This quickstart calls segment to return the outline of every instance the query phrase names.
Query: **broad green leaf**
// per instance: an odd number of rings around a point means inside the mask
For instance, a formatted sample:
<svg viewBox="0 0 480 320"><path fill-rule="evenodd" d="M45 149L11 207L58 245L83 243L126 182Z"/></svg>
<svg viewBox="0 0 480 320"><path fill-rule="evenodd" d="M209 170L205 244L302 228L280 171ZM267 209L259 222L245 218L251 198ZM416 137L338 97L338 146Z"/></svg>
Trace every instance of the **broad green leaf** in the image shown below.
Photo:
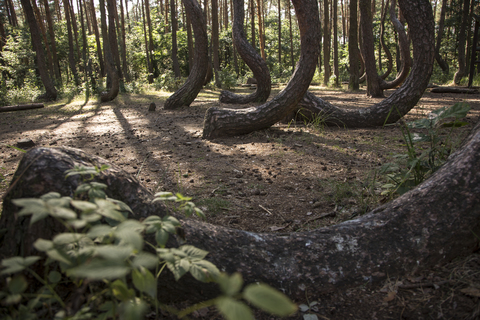
<svg viewBox="0 0 480 320"><path fill-rule="evenodd" d="M69 256L63 251L56 249L51 249L46 252L49 257L54 260L67 264L67 265L71 265L72 263Z"/></svg>
<svg viewBox="0 0 480 320"><path fill-rule="evenodd" d="M204 260L200 260L196 261L193 261L191 266L190 267L189 271L195 279L196 279L203 282L208 282L213 280L217 278L220 273L218 269L215 265L208 261Z"/></svg>
<svg viewBox="0 0 480 320"><path fill-rule="evenodd" d="M122 211L128 212L132 214L134 214L130 207L128 205L121 201L115 199L107 198L107 200L111 201L117 205L119 206L119 210Z"/></svg>
<svg viewBox="0 0 480 320"><path fill-rule="evenodd" d="M143 267L144 268L148 269L152 269L156 267L159 263L159 260L157 256L153 254L146 252L141 252L134 256L132 263L132 267L137 268Z"/></svg>
<svg viewBox="0 0 480 320"><path fill-rule="evenodd" d="M48 193L43 195L39 198L45 201L47 201L51 199L57 199L61 198L61 194L57 192L50 192Z"/></svg>
<svg viewBox="0 0 480 320"><path fill-rule="evenodd" d="M97 207L97 205L93 203L87 201L73 200L72 199L71 204L72 206L82 211L92 211L96 209Z"/></svg>
<svg viewBox="0 0 480 320"><path fill-rule="evenodd" d="M125 301L120 304L121 311L120 314L120 320L135 320L142 319L146 316L145 315L148 310L148 305L143 301L138 298L135 298L128 301Z"/></svg>
<svg viewBox="0 0 480 320"><path fill-rule="evenodd" d="M52 241L39 238L33 244L36 249L42 252L45 252L53 248L53 243Z"/></svg>
<svg viewBox="0 0 480 320"><path fill-rule="evenodd" d="M56 283L60 282L60 281L62 277L61 273L60 273L57 271L51 271L48 276L49 281L52 283Z"/></svg>
<svg viewBox="0 0 480 320"><path fill-rule="evenodd" d="M445 123L444 124L443 122L442 127L452 127L456 128L465 126L470 124L468 122L458 121L453 121Z"/></svg>
<svg viewBox="0 0 480 320"><path fill-rule="evenodd" d="M135 297L135 293L133 289L129 289L126 284L122 281L118 279L112 283L112 287L114 295L116 298L122 301L126 301L131 299Z"/></svg>
<svg viewBox="0 0 480 320"><path fill-rule="evenodd" d="M32 256L24 258L20 257L16 256L18 257L13 257L5 259L2 260L1 265L6 268L0 272L0 274L5 274L14 273L22 271L29 266L33 264L41 258L37 256Z"/></svg>
<svg viewBox="0 0 480 320"><path fill-rule="evenodd" d="M144 224L143 224L137 220L129 219L124 221L117 226L117 231L120 230L129 230L134 231L138 233L141 233L145 228Z"/></svg>
<svg viewBox="0 0 480 320"><path fill-rule="evenodd" d="M154 222L159 222L161 221L161 217L159 216L150 216L143 220L143 223L147 224L156 223Z"/></svg>
<svg viewBox="0 0 480 320"><path fill-rule="evenodd" d="M193 258L203 259L208 253L207 251L203 250L202 250L191 245L184 245L180 247L180 250L184 252L188 257Z"/></svg>
<svg viewBox="0 0 480 320"><path fill-rule="evenodd" d="M110 234L113 230L112 231L112 227L103 224L99 224L92 227L86 235L92 239L94 239L98 237L103 237Z"/></svg>
<svg viewBox="0 0 480 320"><path fill-rule="evenodd" d="M114 245L100 245L95 248L95 251L97 255L105 259L110 260L114 260L122 262L129 258L133 253L134 253L135 249L133 246L129 245L124 246Z"/></svg>
<svg viewBox="0 0 480 320"><path fill-rule="evenodd" d="M22 297L21 294L10 294L12 295L9 295L1 302L6 305L16 304L20 302Z"/></svg>
<svg viewBox="0 0 480 320"><path fill-rule="evenodd" d="M11 278L11 280L9 281L7 286L9 290L12 294L20 294L24 292L28 286L28 283L23 275L19 274Z"/></svg>
<svg viewBox="0 0 480 320"><path fill-rule="evenodd" d="M115 238L119 239L121 244L128 244L133 246L136 250L140 251L143 247L143 237L137 232L130 229L118 229L120 230L115 230L114 233Z"/></svg>
<svg viewBox="0 0 480 320"><path fill-rule="evenodd" d="M174 254L168 249L158 248L157 251L158 256L165 261L170 263L174 263L176 258Z"/></svg>
<svg viewBox="0 0 480 320"><path fill-rule="evenodd" d="M77 242L84 237L86 237L86 235L81 233L60 233L53 238L53 244L56 245L63 245Z"/></svg>
<svg viewBox="0 0 480 320"><path fill-rule="evenodd" d="M282 316L287 316L297 311L297 306L286 296L282 293L265 284L249 284L243 292L243 297L249 302L255 306L265 311L275 315Z"/></svg>
<svg viewBox="0 0 480 320"><path fill-rule="evenodd" d="M90 263L86 264L73 268L67 270L67 275L95 280L112 279L116 279L121 278L125 276L130 272L130 268L124 263L112 260L107 260L93 259Z"/></svg>
<svg viewBox="0 0 480 320"><path fill-rule="evenodd" d="M175 226L169 221L164 221L162 225L162 229L171 234L175 234L176 230L175 231Z"/></svg>
<svg viewBox="0 0 480 320"><path fill-rule="evenodd" d="M240 273L237 272L230 276L224 273L220 274L220 275L217 279L217 281L223 293L227 295L228 296L233 296L239 292L242 289L243 285L243 279Z"/></svg>
<svg viewBox="0 0 480 320"><path fill-rule="evenodd" d="M153 275L148 269L143 268L140 270L135 268L132 272L132 278L134 286L140 291L146 293L153 298L156 297L157 285L156 281Z"/></svg>
<svg viewBox="0 0 480 320"><path fill-rule="evenodd" d="M175 226L179 226L181 225L179 221L175 217L171 216L165 216L163 219L163 221L167 221L174 225Z"/></svg>
<svg viewBox="0 0 480 320"><path fill-rule="evenodd" d="M222 296L217 298L215 303L217 308L224 317L228 320L253 320L254 318L252 313L249 307L243 303L239 301L233 299L229 297L224 297Z"/></svg>
<svg viewBox="0 0 480 320"><path fill-rule="evenodd" d="M456 103L448 108L447 108L443 110L439 113L441 119L445 119L450 117L454 117L458 119L465 117L468 113L470 109L470 106L466 103Z"/></svg>
<svg viewBox="0 0 480 320"><path fill-rule="evenodd" d="M80 215L80 218L88 223L90 223L98 221L102 219L102 215L95 213L86 213L82 212Z"/></svg>
<svg viewBox="0 0 480 320"><path fill-rule="evenodd" d="M419 142L427 142L431 141L430 136L422 133L413 133L412 138L412 140L414 143Z"/></svg>
<svg viewBox="0 0 480 320"><path fill-rule="evenodd" d="M85 220L73 219L75 220L69 220L68 223L71 226L76 229L80 229L84 228L87 224L88 222Z"/></svg>
<svg viewBox="0 0 480 320"><path fill-rule="evenodd" d="M67 220L72 220L77 218L77 214L72 210L68 208L60 207L54 207L52 211L51 212L51 216L62 219Z"/></svg>
<svg viewBox="0 0 480 320"><path fill-rule="evenodd" d="M163 229L161 229L156 232L155 237L157 244L161 247L165 247L169 237L169 233Z"/></svg>
<svg viewBox="0 0 480 320"><path fill-rule="evenodd" d="M127 219L118 211L118 206L107 200L101 199L95 199L95 203L99 206L96 212L100 214L105 217L107 217L113 220L121 222Z"/></svg>
<svg viewBox="0 0 480 320"><path fill-rule="evenodd" d="M89 175L94 176L98 174L98 173L95 167L77 166L77 165L73 167L75 168L66 171L66 178L71 176L78 175Z"/></svg>

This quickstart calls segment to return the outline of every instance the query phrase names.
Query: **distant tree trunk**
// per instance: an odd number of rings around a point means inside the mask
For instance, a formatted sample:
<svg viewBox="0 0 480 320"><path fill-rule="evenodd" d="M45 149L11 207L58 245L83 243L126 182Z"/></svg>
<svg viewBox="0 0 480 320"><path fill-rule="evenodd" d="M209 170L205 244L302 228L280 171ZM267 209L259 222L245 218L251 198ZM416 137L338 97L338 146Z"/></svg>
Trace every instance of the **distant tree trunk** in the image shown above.
<svg viewBox="0 0 480 320"><path fill-rule="evenodd" d="M188 106L194 101L201 89L205 80L208 66L208 40L206 24L204 19L202 10L196 0L183 0L183 1L187 15L192 23L195 39L194 64L186 82L171 96L165 101L164 109L174 109L183 106Z"/></svg>
<svg viewBox="0 0 480 320"><path fill-rule="evenodd" d="M41 79L46 91L40 98L47 100L55 100L57 97L57 91L49 75L47 70L43 48L41 40L41 36L34 12L29 0L20 0L30 29L33 46L36 53L37 63L37 67L40 74Z"/></svg>
<svg viewBox="0 0 480 320"><path fill-rule="evenodd" d="M362 47L362 51L365 64L367 87L367 96L372 97L384 97L383 90L380 88L379 77L376 70L376 65L374 49L373 26L373 19L371 9L371 0L361 0L359 4L361 16L361 30L363 43Z"/></svg>
<svg viewBox="0 0 480 320"><path fill-rule="evenodd" d="M385 30L385 25L384 27L387 10L388 12L389 1L387 0L385 4L384 4L383 0L382 0L383 10L382 8L381 26L380 24L381 29L380 36L380 43L387 57L388 64L387 66L387 70L383 73L381 77L382 79L386 79L390 74L393 68L393 59L389 48L385 44L384 38ZM380 63L378 68L382 69L382 67Z"/></svg>
<svg viewBox="0 0 480 320"><path fill-rule="evenodd" d="M102 49L99 32L96 17L94 4L94 0L90 0L90 9L92 17L92 23L95 35L96 44L97 50L97 57L99 62L100 70L100 75L101 77L105 76L104 58L102 53Z"/></svg>
<svg viewBox="0 0 480 320"><path fill-rule="evenodd" d="M37 22L38 25L44 42L47 55L46 56L47 69L49 70L49 76L52 78L56 77L55 76L52 53L51 52L49 43L47 37L46 29L43 22L42 16L35 0L35 1L31 1L32 7L36 16Z"/></svg>
<svg viewBox="0 0 480 320"><path fill-rule="evenodd" d="M442 0L442 6L440 14L440 19L438 25L438 29L435 50L435 58L442 70L445 74L448 74L449 70L449 66L447 62L441 57L440 52L444 30L445 21L445 17L447 6L447 0Z"/></svg>
<svg viewBox="0 0 480 320"><path fill-rule="evenodd" d="M6 43L7 39L5 30L3 20L3 16L0 15L0 54L1 56L1 51L3 51L3 48Z"/></svg>
<svg viewBox="0 0 480 320"><path fill-rule="evenodd" d="M152 71L151 75L152 79L152 83L155 76L155 72L156 66L154 58L154 48L153 35L151 19L150 8L149 0L145 0L145 15L147 20L148 32L148 44L150 60L150 64Z"/></svg>
<svg viewBox="0 0 480 320"><path fill-rule="evenodd" d="M458 69L454 76L454 81L455 85L460 85L461 79L465 76L466 72L466 58L465 51L467 27L468 22L469 10L469 0L464 0L463 3L462 18L458 38Z"/></svg>
<svg viewBox="0 0 480 320"><path fill-rule="evenodd" d="M244 134L269 127L283 118L294 109L307 90L315 71L318 54L318 43L319 25L318 8L316 0L293 0L297 16L301 40L301 51L300 58L296 69L286 87L274 98L261 106L240 110L210 108L205 115L203 138L212 139L222 136Z"/></svg>
<svg viewBox="0 0 480 320"><path fill-rule="evenodd" d="M333 14L332 18L333 24L333 52L334 58L333 56L334 62L333 61L335 80L334 86L339 88L340 84L339 79L340 75L339 68L338 37L338 11L337 6L338 8L337 0L333 0L335 1L332 1L332 10Z"/></svg>
<svg viewBox="0 0 480 320"><path fill-rule="evenodd" d="M358 13L357 8L358 5L357 0L350 0L349 9L350 7L350 13L349 36L349 48L348 46L349 54L349 62L350 72L349 85L349 89L355 91L359 90L359 61L358 38L358 26L357 17Z"/></svg>
<svg viewBox="0 0 480 320"><path fill-rule="evenodd" d="M324 86L327 86L331 75L330 60L331 37L331 31L330 27L331 27L329 15L329 0L324 0L324 31L323 36L324 34L323 46L324 78Z"/></svg>
<svg viewBox="0 0 480 320"><path fill-rule="evenodd" d="M73 0L66 0L69 1L70 16L71 24L73 30L73 34L76 46L77 52L76 50L77 56L76 62L80 61L80 48L78 38L78 30L76 20L75 13L73 9Z"/></svg>
<svg viewBox="0 0 480 320"><path fill-rule="evenodd" d="M125 81L126 82L130 82L130 76L128 70L127 58L126 47L126 37L125 24L123 0L120 0L121 23L121 43L122 63L123 74Z"/></svg>
<svg viewBox="0 0 480 320"><path fill-rule="evenodd" d="M145 6L146 8L146 1L142 0L142 7L141 9L143 22L144 40L146 56L146 63L148 75L147 77L149 85L150 84L152 84L154 79L153 76L153 71L152 60L150 56L151 54L148 38L147 32L146 13Z"/></svg>
<svg viewBox="0 0 480 320"><path fill-rule="evenodd" d="M220 68L219 53L219 33L218 10L218 0L211 0L211 11L212 23L211 40L212 44L213 66L215 82L216 87L221 88L222 86L221 80L219 77Z"/></svg>
<svg viewBox="0 0 480 320"><path fill-rule="evenodd" d="M172 45L172 50L171 54L172 60L172 65L174 73L176 78L180 78L181 76L178 58L177 32L177 23L176 4L176 0L170 0L171 18L171 23Z"/></svg>
<svg viewBox="0 0 480 320"><path fill-rule="evenodd" d="M281 0L278 0L277 7L278 5L278 23L277 21L278 27L278 63L280 67L282 64L282 35L281 20L282 22L281 15Z"/></svg>
<svg viewBox="0 0 480 320"><path fill-rule="evenodd" d="M105 8L105 4L104 0L99 0L100 11L101 15L101 27L105 60L106 71L111 81L111 85L109 91L101 94L101 102L107 102L115 99L119 92L119 79L111 49L111 43L108 37L112 37L116 36L115 33L111 34L107 31L107 26ZM108 6L111 7L111 5ZM110 10L109 13L110 16Z"/></svg>
<svg viewBox="0 0 480 320"><path fill-rule="evenodd" d="M47 23L50 36L50 42L52 47L52 51L53 65L55 77L58 82L61 83L61 76L59 63L57 54L56 43L55 34L54 30L52 17L50 11L48 0L44 0L44 4Z"/></svg>
<svg viewBox="0 0 480 320"><path fill-rule="evenodd" d="M192 33L192 24L191 19L189 14L187 13L186 19L187 29L187 35L188 53L189 71L189 75L192 71L192 70L194 62L194 49Z"/></svg>
<svg viewBox="0 0 480 320"><path fill-rule="evenodd" d="M265 35L264 31L263 14L263 1L259 0L257 0L257 6L258 10L257 11L259 34L259 40L261 56L266 62L265 43Z"/></svg>
<svg viewBox="0 0 480 320"><path fill-rule="evenodd" d="M84 18L82 0L78 0L80 1L80 6L79 4L80 10L81 23L82 35L82 57L83 61L84 79L85 84L86 88L86 96L88 100L88 98L90 94L90 87L88 83L87 66L87 38L85 25L84 20Z"/></svg>
<svg viewBox="0 0 480 320"><path fill-rule="evenodd" d="M116 18L117 14L116 5L116 0L107 0L108 20L108 29L110 45L110 49L113 57L117 74L118 74L119 80L123 82L123 74L121 70L121 66L118 42L117 37Z"/></svg>
<svg viewBox="0 0 480 320"><path fill-rule="evenodd" d="M220 102L225 103L246 104L252 102L265 102L269 97L271 90L271 81L269 69L265 61L248 42L244 29L244 4L242 0L233 0L234 21L233 22L233 42L239 53L242 58L252 71L257 81L257 87L255 92L249 95L238 95L228 91L222 91L220 95Z"/></svg>
<svg viewBox="0 0 480 320"><path fill-rule="evenodd" d="M6 4L7 13L10 25L14 26L12 27L16 27L18 26L18 22L14 6L12 0L5 0Z"/></svg>
<svg viewBox="0 0 480 320"><path fill-rule="evenodd" d="M248 0L250 11L250 21L251 35L251 39L252 47L255 48L256 48L256 41L255 22L255 0Z"/></svg>
<svg viewBox="0 0 480 320"><path fill-rule="evenodd" d="M402 86L392 93L389 97L378 103L366 108L352 109L338 108L329 103L322 100L311 93L306 94L299 107L308 110L313 114L321 114L326 120L325 122L330 125L337 125L343 127L368 127L381 126L387 123L394 123L400 119L412 109L417 103L423 94L428 84L433 69L434 57L434 27L433 14L428 0L399 0L400 8L404 12L410 29L416 31L411 33L413 49L413 66L410 73ZM302 113L307 115L307 111Z"/></svg>
<svg viewBox="0 0 480 320"><path fill-rule="evenodd" d="M292 25L292 21L291 10L290 1L287 1L287 8L289 24L289 29L290 49L290 62L293 72L295 69L294 48L293 37Z"/></svg>
<svg viewBox="0 0 480 320"><path fill-rule="evenodd" d="M74 48L74 44L72 30L72 25L70 15L71 10L69 9L70 3L69 5L69 0L63 0L67 29L68 37L69 51L68 55L69 65L71 72L74 78L74 82L77 87L80 83L77 72L76 67L76 62L74 52L75 52Z"/></svg>

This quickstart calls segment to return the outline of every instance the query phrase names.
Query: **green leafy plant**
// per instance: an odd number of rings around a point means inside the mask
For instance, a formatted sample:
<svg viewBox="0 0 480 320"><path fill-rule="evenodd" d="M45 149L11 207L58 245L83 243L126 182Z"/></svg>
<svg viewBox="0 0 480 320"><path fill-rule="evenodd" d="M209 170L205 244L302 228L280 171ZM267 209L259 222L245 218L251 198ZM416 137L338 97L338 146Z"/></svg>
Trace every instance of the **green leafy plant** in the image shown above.
<svg viewBox="0 0 480 320"><path fill-rule="evenodd" d="M428 117L414 121L403 123L401 127L403 137L406 143L407 151L405 154L395 154L393 158L397 161L383 165L380 171L387 179L387 183L382 186L386 190L381 193L387 195L391 195L395 193L402 194L413 188L422 182L439 168L447 159L456 145L452 138L453 129L469 124L458 120L465 117L470 109L469 105L465 103L457 103L452 106L440 108L430 113ZM445 134L445 128L451 128ZM419 132L414 132L411 130L422 130ZM454 121L448 121L451 117Z"/></svg>
<svg viewBox="0 0 480 320"><path fill-rule="evenodd" d="M77 167L67 171L66 177L80 175L83 181L76 190L73 197L66 197L52 191L38 198L16 199L12 202L21 208L19 216L31 216L30 225L48 217L55 219L64 226L65 232L54 235L52 239L37 239L32 245L45 256L13 257L1 260L1 274L6 285L0 291L0 317L7 319L107 319L111 318L128 319L140 319L149 311L154 311L157 317L162 306L157 297L157 284L165 267L171 271L177 280L187 273L202 282L217 281L225 294L210 301L228 319L247 319L244 314L251 314L250 308L235 299L242 298L265 311L281 315L286 315L295 311L297 307L284 295L264 285L248 285L243 292L239 293L243 283L240 275L228 276L221 273L215 265L205 259L207 252L190 245L182 245L177 248L166 248L167 241L181 225L174 216L150 216L142 221L127 218L133 212L125 203L106 197L106 185L92 180L107 166L99 168L89 167ZM178 194L158 193L154 201L173 201L180 204L179 208L187 215L204 215L188 198ZM183 317L196 310L196 306L179 312L169 307L168 311ZM283 306L281 310L272 306L277 303ZM71 296L64 295L65 290L73 292ZM240 305L241 313L236 309ZM41 260L42 266L37 265Z"/></svg>

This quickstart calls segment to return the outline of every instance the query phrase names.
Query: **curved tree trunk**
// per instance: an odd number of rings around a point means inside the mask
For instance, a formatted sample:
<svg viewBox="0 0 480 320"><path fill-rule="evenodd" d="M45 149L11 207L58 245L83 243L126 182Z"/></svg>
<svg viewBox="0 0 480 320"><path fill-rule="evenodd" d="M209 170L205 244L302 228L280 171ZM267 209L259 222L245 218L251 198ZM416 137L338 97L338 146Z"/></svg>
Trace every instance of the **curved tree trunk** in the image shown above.
<svg viewBox="0 0 480 320"><path fill-rule="evenodd" d="M293 1L297 15L301 39L301 55L295 71L287 86L272 100L261 106L238 110L210 108L205 115L203 137L210 139L227 135L232 135L243 134L269 127L279 121L294 109L305 93L310 83L314 73L318 56L318 44L319 24L318 9L316 1L312 0L297 0Z"/></svg>
<svg viewBox="0 0 480 320"><path fill-rule="evenodd" d="M115 99L118 94L119 90L119 77L116 69L115 64L110 45L109 37L115 36L115 34L109 34L107 31L106 18L105 9L105 5L104 0L99 1L100 6L101 20L101 28L103 40L104 53L105 59L105 64L106 70L111 80L111 87L109 91L101 93L101 102L107 102Z"/></svg>
<svg viewBox="0 0 480 320"><path fill-rule="evenodd" d="M409 42L403 24L396 18L395 9L396 5L396 1L392 0L390 8L390 18L398 34L398 39L400 50L400 59L402 63L402 68L395 79L391 81L386 81L381 78L379 80L381 89L389 89L394 88L400 85L407 77L411 67L411 60L410 55Z"/></svg>
<svg viewBox="0 0 480 320"><path fill-rule="evenodd" d="M55 100L57 97L57 91L50 77L46 66L45 57L41 40L41 36L37 22L31 5L29 0L21 0L21 3L24 10L25 15L30 28L33 45L34 49L36 53L38 70L40 74L41 79L46 91L41 97L47 100Z"/></svg>
<svg viewBox="0 0 480 320"><path fill-rule="evenodd" d="M208 41L205 21L202 10L196 0L183 0L186 12L190 19L194 31L195 45L194 60L195 62L189 75L185 83L172 95L167 99L164 105L164 109L173 109L190 105L195 99L202 88L207 74L207 69L209 65L208 60Z"/></svg>
<svg viewBox="0 0 480 320"><path fill-rule="evenodd" d="M399 120L413 108L421 97L427 86L432 72L434 60L434 24L431 6L427 0L400 0L399 3L401 9L404 13L411 30L416 30L411 33L413 48L413 66L409 75L401 87L384 100L368 108L350 109L345 109L336 107L326 102L310 93L306 94L299 107L307 109L313 114L321 114L327 123L347 127L367 127L380 126L386 123L393 123Z"/></svg>
<svg viewBox="0 0 480 320"><path fill-rule="evenodd" d="M257 81L256 91L254 93L247 95L238 95L228 91L222 91L219 98L220 102L225 103L246 104L252 102L265 102L269 97L271 90L271 79L269 70L266 63L262 58L250 44L247 39L244 30L244 2L241 0L233 0L234 17L233 26L233 42L244 62L248 65Z"/></svg>
<svg viewBox="0 0 480 320"><path fill-rule="evenodd" d="M478 247L478 240L475 235L480 233L480 121L460 150L451 155L449 161L430 178L415 189L359 218L341 223L337 225L304 232L259 234L212 225L194 220L182 220L185 242L211 252L206 258L228 273L240 272L246 283L265 282L283 291L292 298L304 299L306 293L317 295L333 290L341 290L383 280L390 277L414 273L471 253ZM10 200L23 197L37 197L51 191L59 192L64 195L72 195L79 182L79 178L64 178L65 170L70 169L75 165L99 166L107 161L95 156L89 156L78 150L64 147L60 148L36 148L28 152L21 161L13 179L13 183L5 197L0 223L6 233L0 244L0 257L35 254L32 244L37 237L48 238L63 230L51 219L45 219L28 227L28 218L17 216L18 209ZM111 163L110 168L102 173L99 181L108 185L108 196L123 201L132 208L136 218L140 219L152 214L163 215L165 211L157 204L151 203L152 195L133 178ZM169 286L162 280L159 285L171 288L178 292L159 290L163 294L191 300L195 285L189 278L182 278L179 282Z"/></svg>

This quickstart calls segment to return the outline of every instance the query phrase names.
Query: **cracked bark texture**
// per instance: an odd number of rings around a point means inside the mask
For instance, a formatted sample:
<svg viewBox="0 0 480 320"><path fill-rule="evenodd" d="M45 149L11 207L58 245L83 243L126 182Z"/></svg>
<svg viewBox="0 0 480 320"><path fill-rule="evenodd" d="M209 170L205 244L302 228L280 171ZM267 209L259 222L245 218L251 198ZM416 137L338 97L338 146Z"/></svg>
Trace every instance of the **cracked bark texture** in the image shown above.
<svg viewBox="0 0 480 320"><path fill-rule="evenodd" d="M208 41L205 21L204 19L202 10L196 0L183 0L186 12L190 19L194 31L195 43L194 60L195 62L185 83L173 94L167 99L164 105L164 109L175 109L184 106L189 106L195 99L202 88L207 74L208 63Z"/></svg>
<svg viewBox="0 0 480 320"><path fill-rule="evenodd" d="M407 78L399 88L387 98L367 108L351 109L339 108L308 92L298 106L307 110L312 114L320 115L324 120L326 124L331 124L343 127L373 127L396 122L411 110L417 103L426 89L433 69L434 57L434 23L431 5L427 0L399 0L399 5L411 30L415 30L411 35L413 47L413 66ZM302 111L302 115L308 113Z"/></svg>
<svg viewBox="0 0 480 320"><path fill-rule="evenodd" d="M223 136L229 136L243 134L262 129L267 128L279 121L296 108L296 106L307 90L315 71L318 53L319 43L318 35L319 33L319 18L317 2L313 0L294 0L293 2L297 16L301 39L301 55L295 71L286 87L275 97L265 104L240 110L211 108L207 110L204 122L203 137L207 139L212 139Z"/></svg>
<svg viewBox="0 0 480 320"><path fill-rule="evenodd" d="M246 283L265 282L283 291L292 298L304 299L306 292L319 294L380 281L390 277L414 273L471 253L478 248L479 242L475 235L480 233L480 125L480 121L458 151L452 154L446 164L417 188L361 217L332 226L305 232L259 234L212 225L196 220L182 219L182 226L186 242L210 252L206 258L228 273L241 272ZM14 254L31 254L33 250L31 243L39 236L47 238L59 230L48 218L28 228L28 218L16 216L18 209L11 203L12 199L23 197L37 197L49 191L57 191L65 195L71 195L79 182L78 178L63 179L65 170L72 168L75 164L100 165L107 162L99 157L87 155L77 149L65 148L39 148L29 151L20 162L11 187L5 198L3 211L0 222L6 233L0 245L2 257ZM138 218L165 212L161 206L151 202L153 196L129 175L113 165L99 177L108 187L109 196L125 202L132 208ZM159 281L159 293L170 299L190 299L197 294L207 298L215 293L211 286L196 284L190 276L175 283L170 279Z"/></svg>
<svg viewBox="0 0 480 320"><path fill-rule="evenodd" d="M265 61L255 50L250 44L247 39L244 30L244 2L241 0L233 0L234 10L233 33L233 41L238 52L243 60L253 72L253 74L257 81L256 89L254 93L247 95L241 95L225 90L221 92L219 99L221 103L238 104L246 104L252 102L258 102L262 103L268 100L271 90L271 79L269 70Z"/></svg>

